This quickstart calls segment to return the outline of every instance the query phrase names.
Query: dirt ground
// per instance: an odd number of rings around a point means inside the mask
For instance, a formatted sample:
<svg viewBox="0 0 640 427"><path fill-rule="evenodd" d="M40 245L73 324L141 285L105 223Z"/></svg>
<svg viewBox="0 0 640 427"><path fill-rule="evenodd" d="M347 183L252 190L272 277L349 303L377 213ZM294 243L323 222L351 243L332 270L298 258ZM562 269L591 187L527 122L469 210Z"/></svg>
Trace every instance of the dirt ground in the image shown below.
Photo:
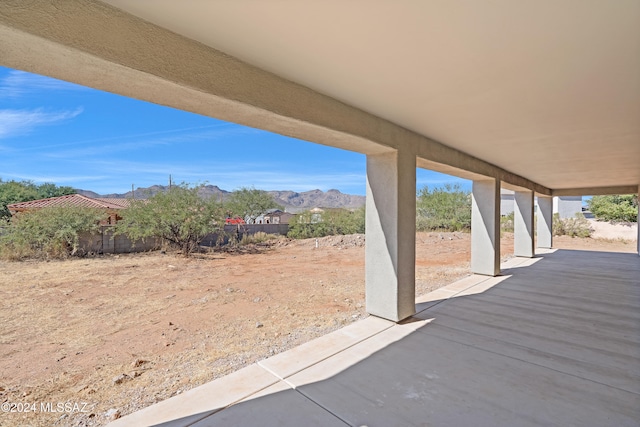
<svg viewBox="0 0 640 427"><path fill-rule="evenodd" d="M593 219L588 219L588 220L593 231L592 237L599 239L626 240L636 240L638 223L611 223L604 221L600 221Z"/></svg>
<svg viewBox="0 0 640 427"><path fill-rule="evenodd" d="M366 316L364 309L364 235L319 238L317 249L315 239L296 241L281 240L247 248L239 252L200 254L188 259L171 254L149 253L43 262L0 263L0 289L2 297L0 316L0 401L4 412L0 414L1 426L74 426L99 425L185 391L233 371L327 333ZM416 276L418 294L423 294L469 274L469 233L418 233ZM635 252L635 242L562 238L553 240L558 248ZM502 253L505 259L513 252L513 236L506 233L502 240Z"/></svg>

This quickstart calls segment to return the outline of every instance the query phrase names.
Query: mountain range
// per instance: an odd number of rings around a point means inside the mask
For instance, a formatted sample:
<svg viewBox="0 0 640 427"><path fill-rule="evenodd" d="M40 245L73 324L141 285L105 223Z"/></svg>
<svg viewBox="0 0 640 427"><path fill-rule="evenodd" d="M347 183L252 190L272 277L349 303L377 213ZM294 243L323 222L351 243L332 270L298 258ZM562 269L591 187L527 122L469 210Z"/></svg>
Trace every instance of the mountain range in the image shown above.
<svg viewBox="0 0 640 427"><path fill-rule="evenodd" d="M339 190L331 189L325 192L318 189L303 192L285 191L266 191L272 196L276 202L284 207L287 212L295 213L314 208L339 208L354 209L364 206L365 202L365 196L345 194L340 192ZM102 195L88 190L77 190L79 194L94 198L98 197L107 198L131 198L142 199L150 197L157 193L167 191L170 187L161 185L154 185L150 187L135 189L134 193L130 192L120 194L116 193ZM206 198L215 197L225 201L231 193L214 185L205 185L201 190L201 195Z"/></svg>

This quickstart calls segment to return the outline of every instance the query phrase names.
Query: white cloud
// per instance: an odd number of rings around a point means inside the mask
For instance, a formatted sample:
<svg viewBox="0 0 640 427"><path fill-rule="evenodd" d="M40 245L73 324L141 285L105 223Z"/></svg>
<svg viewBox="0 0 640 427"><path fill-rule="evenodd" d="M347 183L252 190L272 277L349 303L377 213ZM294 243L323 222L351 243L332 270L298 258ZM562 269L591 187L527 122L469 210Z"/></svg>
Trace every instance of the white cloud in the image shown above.
<svg viewBox="0 0 640 427"><path fill-rule="evenodd" d="M43 91L58 91L81 90L88 89L82 86L51 78L39 75L16 70L10 70L4 78L0 79L0 98L18 98L33 93L40 93Z"/></svg>
<svg viewBox="0 0 640 427"><path fill-rule="evenodd" d="M104 148L93 143L100 142L114 141L109 146L109 153L113 154L117 152L131 151L158 146L203 141L214 141L241 135L250 135L258 131L248 128L243 128L239 126L225 123L213 125L173 129L151 132L128 134L98 138L94 138L63 143L20 148L13 151L33 151L46 152L47 157L56 158L64 158L85 157L104 154ZM83 148L72 148L65 150L54 151L58 148L74 147L81 146ZM135 140L129 142L126 140Z"/></svg>
<svg viewBox="0 0 640 427"><path fill-rule="evenodd" d="M12 136L29 133L36 128L40 126L57 124L56 123L72 119L82 113L82 107L72 111L47 112L42 109L28 110L20 110L4 109L0 110L0 138L6 138Z"/></svg>

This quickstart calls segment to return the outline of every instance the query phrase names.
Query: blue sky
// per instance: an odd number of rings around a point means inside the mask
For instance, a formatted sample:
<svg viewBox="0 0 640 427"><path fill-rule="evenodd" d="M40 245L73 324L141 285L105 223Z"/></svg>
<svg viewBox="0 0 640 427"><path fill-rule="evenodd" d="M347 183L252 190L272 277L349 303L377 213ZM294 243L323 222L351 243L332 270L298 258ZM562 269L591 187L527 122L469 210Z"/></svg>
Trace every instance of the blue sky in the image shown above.
<svg viewBox="0 0 640 427"><path fill-rule="evenodd" d="M365 155L324 146L112 94L53 79L16 70L0 67L0 178L4 180L30 180L38 183L49 182L102 193L123 193L131 189L132 183L136 188L167 183L170 173L174 182L209 183L229 191L242 187L254 187L266 190L290 190L297 191L337 189L348 194L365 194ZM418 188L427 185L431 187L450 182L461 182L467 188L466 180L418 169Z"/></svg>

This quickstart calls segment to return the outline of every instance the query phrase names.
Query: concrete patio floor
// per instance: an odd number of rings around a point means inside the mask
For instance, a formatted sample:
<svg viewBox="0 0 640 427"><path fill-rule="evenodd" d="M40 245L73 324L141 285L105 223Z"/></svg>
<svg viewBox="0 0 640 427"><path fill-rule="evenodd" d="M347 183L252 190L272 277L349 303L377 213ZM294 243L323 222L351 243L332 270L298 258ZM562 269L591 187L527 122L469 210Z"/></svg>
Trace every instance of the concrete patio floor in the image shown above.
<svg viewBox="0 0 640 427"><path fill-rule="evenodd" d="M110 426L389 426L640 426L640 258L637 254L550 250L533 259L515 258L503 264L501 277L470 276L418 299L418 314L399 325L372 316L313 341L115 421Z"/></svg>

